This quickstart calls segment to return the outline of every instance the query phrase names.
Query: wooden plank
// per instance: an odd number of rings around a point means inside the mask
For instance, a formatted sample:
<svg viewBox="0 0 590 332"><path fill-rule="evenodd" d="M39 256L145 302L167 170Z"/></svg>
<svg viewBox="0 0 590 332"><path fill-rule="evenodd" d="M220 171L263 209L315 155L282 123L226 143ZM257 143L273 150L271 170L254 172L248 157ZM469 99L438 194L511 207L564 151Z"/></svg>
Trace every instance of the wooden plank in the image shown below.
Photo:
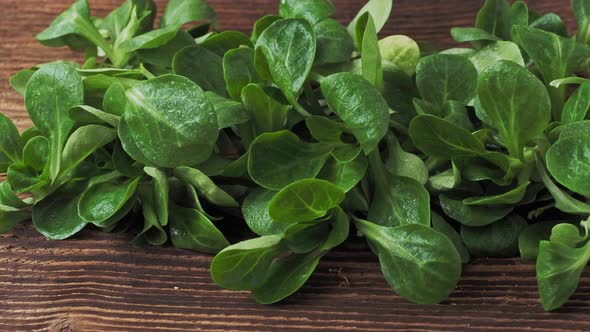
<svg viewBox="0 0 590 332"><path fill-rule="evenodd" d="M394 295L382 277L377 260L362 243L355 241L325 257L305 287L298 293L281 304L270 306L255 304L247 294L221 290L210 281L208 268L212 256L169 248L134 248L129 244L130 238L127 234L109 234L88 230L68 241L47 241L28 226L20 226L12 233L0 238L0 330L13 331L43 330L50 326L68 331L89 331L93 330L126 331L236 330L247 331L299 330L304 331L346 331L352 329L371 331L417 330L458 331L464 330L507 331L526 328L533 331L590 330L590 322L586 319L590 306L590 280L585 276L574 299L556 313L544 313L537 299L534 266L515 259L485 259L466 266L461 283L451 298L440 305L423 306L412 304Z"/></svg>
<svg viewBox="0 0 590 332"><path fill-rule="evenodd" d="M516 259L484 259L465 266L462 281L450 299L440 305L426 306L414 305L394 295L382 277L377 260L359 239L325 257L305 287L297 294L279 305L265 306L255 304L247 294L221 290L210 281L208 269L212 256L168 248L133 248L127 234L109 234L88 230L68 241L48 241L36 233L28 224L0 237L0 331L182 331L189 330L222 331L346 331L350 330L377 331L403 330L408 331L510 331L515 330L548 331L590 331L590 279L587 275L582 278L578 292L568 304L556 313L544 313L539 303L533 265ZM69 1L31 0L0 0L3 16L0 27L0 111L15 119L21 129L29 124L21 98L8 87L7 78L19 69L55 59L78 59L79 55L65 49L49 49L39 45L33 39L55 16L69 5ZM476 12L483 1L446 0L395 0L394 16L384 30L384 34L407 34L421 41L434 40L438 47L454 45L447 33L452 26L472 26ZM211 0L219 14L223 28L247 31L256 18L276 11L278 1L256 0ZM553 11L563 16L571 27L573 22L568 0L529 0L531 7L541 11ZM351 19L364 2L357 0L335 0L338 18L344 21ZM119 0L92 0L91 4L95 15L102 15L117 4ZM157 1L161 9L165 1Z"/></svg>
<svg viewBox="0 0 590 332"><path fill-rule="evenodd" d="M212 256L169 248L135 248L129 245L129 236L86 231L72 240L55 242L46 240L24 225L0 240L0 330L42 330L52 326L78 331L102 330L117 331L143 331L150 330L175 331L199 329L210 330L272 331L282 329L309 331L345 331L353 328L370 331L411 330L509 330L524 328L536 331L589 330L590 324L586 318L590 305L590 284L587 276L582 280L581 287L572 301L557 313L544 313L537 298L534 266L514 260L485 259L465 267L462 281L451 299L439 305L421 306L409 303L393 294L382 277L377 260L361 242L355 241L325 257L308 283L299 293L279 305L267 306L255 304L247 294L221 290L210 281L208 268Z"/></svg>

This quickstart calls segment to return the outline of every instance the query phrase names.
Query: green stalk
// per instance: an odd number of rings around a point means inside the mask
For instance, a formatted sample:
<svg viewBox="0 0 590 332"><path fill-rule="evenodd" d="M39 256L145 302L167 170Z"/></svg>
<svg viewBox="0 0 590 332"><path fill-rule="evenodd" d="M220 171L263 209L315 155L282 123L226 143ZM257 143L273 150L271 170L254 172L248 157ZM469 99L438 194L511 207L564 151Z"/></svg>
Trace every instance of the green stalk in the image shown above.
<svg viewBox="0 0 590 332"><path fill-rule="evenodd" d="M590 24L585 24L581 26L577 35L577 40L579 43L586 44L590 41Z"/></svg>
<svg viewBox="0 0 590 332"><path fill-rule="evenodd" d="M300 105L297 100L290 100L291 104L297 112L305 118L306 118L312 115Z"/></svg>
<svg viewBox="0 0 590 332"><path fill-rule="evenodd" d="M548 85L548 90L551 101L553 121L561 121L562 110L565 102L566 96L566 85L562 85L557 88Z"/></svg>
<svg viewBox="0 0 590 332"><path fill-rule="evenodd" d="M384 166L383 162L380 155L378 148L375 148L368 156L369 165L370 173L372 179L373 185L375 189L374 192L379 192L385 190L385 184L388 177L388 173Z"/></svg>
<svg viewBox="0 0 590 332"><path fill-rule="evenodd" d="M312 114L317 115L322 115L322 110L320 105L316 97L315 97L313 89L309 80L304 83L304 95L309 105L311 106L312 110Z"/></svg>
<svg viewBox="0 0 590 332"><path fill-rule="evenodd" d="M103 37L97 29L92 24L92 23L86 20L79 20L78 23L83 29L83 36L91 42L103 50L109 59L114 62L113 58L114 54L113 50L111 46Z"/></svg>

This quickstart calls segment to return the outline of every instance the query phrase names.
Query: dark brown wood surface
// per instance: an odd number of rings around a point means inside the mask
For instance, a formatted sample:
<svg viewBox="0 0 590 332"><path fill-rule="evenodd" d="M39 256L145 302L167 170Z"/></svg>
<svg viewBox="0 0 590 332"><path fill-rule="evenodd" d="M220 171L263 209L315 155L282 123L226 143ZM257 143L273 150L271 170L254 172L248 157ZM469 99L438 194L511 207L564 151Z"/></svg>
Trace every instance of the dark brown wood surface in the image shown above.
<svg viewBox="0 0 590 332"><path fill-rule="evenodd" d="M299 293L278 305L266 306L255 304L247 294L221 290L210 281L208 269L212 256L168 248L133 248L128 235L86 231L72 239L60 242L48 241L34 231L30 225L18 226L11 234L0 235L0 331L186 331L190 330L259 331L352 331L463 331L511 331L520 330L543 331L590 331L590 278L585 275L575 296L565 307L554 313L544 313L539 303L533 264L514 259L494 259L478 260L464 267L462 281L450 299L439 305L423 306L411 304L392 293L381 274L377 260L361 243L353 243L326 256L307 284ZM14 119L22 129L29 124L21 97L11 91L6 81L10 74L35 64L60 59L78 59L79 55L64 49L48 49L37 44L32 37L49 24L54 17L69 5L69 1L29 0L0 0L0 110ZM394 14L383 34L406 34L442 47L453 45L448 33L451 26L472 26L475 14L483 0L394 0ZM211 0L221 19L222 28L247 31L257 17L276 11L278 1L260 0ZM562 15L573 29L572 16L568 0L529 0L530 7L542 11L552 11ZM335 0L338 18L344 21L351 19L364 2L359 0ZM120 1L113 0L93 0L91 4L95 15L103 15ZM161 9L165 1L158 1Z"/></svg>

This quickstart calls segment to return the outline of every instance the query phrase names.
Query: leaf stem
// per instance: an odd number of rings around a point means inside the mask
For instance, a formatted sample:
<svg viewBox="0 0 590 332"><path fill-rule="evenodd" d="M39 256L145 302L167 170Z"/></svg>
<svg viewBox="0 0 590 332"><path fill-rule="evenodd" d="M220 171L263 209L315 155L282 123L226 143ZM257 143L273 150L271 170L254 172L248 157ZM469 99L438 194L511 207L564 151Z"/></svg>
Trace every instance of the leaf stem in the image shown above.
<svg viewBox="0 0 590 332"><path fill-rule="evenodd" d="M561 121L562 109L564 105L566 96L566 86L562 85L557 88L548 85L548 91L550 96L552 109L553 121Z"/></svg>
<svg viewBox="0 0 590 332"><path fill-rule="evenodd" d="M590 41L590 23L588 23L581 26L577 35L577 40L579 43L586 44Z"/></svg>
<svg viewBox="0 0 590 332"><path fill-rule="evenodd" d="M113 48L111 46L103 37L100 33L92 23L86 20L81 20L79 22L84 30L84 37L94 44L98 47L102 49L108 58L115 64Z"/></svg>
<svg viewBox="0 0 590 332"><path fill-rule="evenodd" d="M311 107L312 109L312 113L316 115L322 115L322 110L318 100L315 95L312 87L310 81L306 81L303 86L304 90L304 95L306 98L308 103Z"/></svg>
<svg viewBox="0 0 590 332"><path fill-rule="evenodd" d="M369 166L373 184L375 189L374 192L381 192L385 187L388 180L388 172L385 168L379 152L379 148L375 148L368 156Z"/></svg>
<svg viewBox="0 0 590 332"><path fill-rule="evenodd" d="M298 100L293 100L291 103L295 110L301 115L306 118L312 115L300 105L297 101Z"/></svg>
<svg viewBox="0 0 590 332"><path fill-rule="evenodd" d="M322 82L326 77L322 76L322 75L315 72L310 72L309 77L312 80L321 84Z"/></svg>

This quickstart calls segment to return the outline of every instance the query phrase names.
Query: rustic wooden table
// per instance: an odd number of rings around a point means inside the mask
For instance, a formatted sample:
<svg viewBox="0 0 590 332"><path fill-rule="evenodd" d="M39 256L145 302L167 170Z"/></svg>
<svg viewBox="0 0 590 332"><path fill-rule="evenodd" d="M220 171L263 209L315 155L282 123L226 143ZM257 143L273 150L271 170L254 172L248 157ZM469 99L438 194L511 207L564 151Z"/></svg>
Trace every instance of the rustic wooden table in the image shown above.
<svg viewBox="0 0 590 332"><path fill-rule="evenodd" d="M497 331L529 330L540 331L590 330L590 275L585 275L575 296L565 307L555 313L544 313L539 303L533 265L516 259L494 259L478 260L464 267L462 280L451 298L440 305L418 306L401 299L391 292L381 274L377 260L362 244L352 244L326 256L307 284L300 292L278 305L266 306L255 304L247 294L223 291L210 281L208 269L212 256L168 248L135 248L130 245L128 236L86 231L70 240L58 242L45 240L28 224L0 237L0 331L170 331L207 330L274 331L278 330L327 331L365 330L370 331L460 331L464 330ZM21 97L8 88L7 77L19 69L60 58L77 59L79 55L64 49L48 49L37 44L32 37L49 24L54 17L69 5L70 0L0 0L2 15L0 22L0 110L14 119L22 129L29 124ZM471 26L482 0L396 0L393 15L383 34L407 34L419 40L429 40L440 46L452 45L448 32L451 26ZM258 16L276 11L278 0L211 0L221 19L222 27L247 31ZM572 28L572 16L568 0L530 0L530 6L541 11L553 11L563 16ZM338 18L349 21L364 1L359 0L335 0ZM120 0L93 0L91 4L95 15L102 15L117 4ZM162 9L165 1L157 1Z"/></svg>

